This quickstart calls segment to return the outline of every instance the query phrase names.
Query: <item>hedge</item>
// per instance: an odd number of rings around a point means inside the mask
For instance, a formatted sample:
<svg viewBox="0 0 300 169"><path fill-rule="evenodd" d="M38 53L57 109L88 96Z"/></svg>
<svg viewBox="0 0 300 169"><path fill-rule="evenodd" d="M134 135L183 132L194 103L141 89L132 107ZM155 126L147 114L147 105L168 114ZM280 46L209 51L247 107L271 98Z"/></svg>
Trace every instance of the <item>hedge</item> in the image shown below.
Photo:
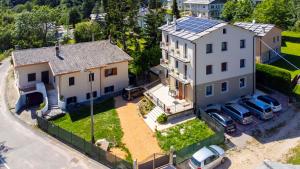
<svg viewBox="0 0 300 169"><path fill-rule="evenodd" d="M292 92L292 78L290 72L287 70L270 65L262 64L256 64L256 77L257 83L268 87L279 91L288 95L290 95Z"/></svg>

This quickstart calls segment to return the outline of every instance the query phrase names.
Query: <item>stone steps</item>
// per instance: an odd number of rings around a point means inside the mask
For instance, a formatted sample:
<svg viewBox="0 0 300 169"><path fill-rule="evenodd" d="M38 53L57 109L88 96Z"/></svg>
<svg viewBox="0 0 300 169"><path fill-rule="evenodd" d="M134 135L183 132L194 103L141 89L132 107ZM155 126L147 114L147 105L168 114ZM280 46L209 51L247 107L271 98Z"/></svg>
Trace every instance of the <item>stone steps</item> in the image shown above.
<svg viewBox="0 0 300 169"><path fill-rule="evenodd" d="M157 124L157 122L156 121L159 116L164 113L162 109L159 107L157 106L149 112L146 116L145 121L146 123L152 131L155 131Z"/></svg>

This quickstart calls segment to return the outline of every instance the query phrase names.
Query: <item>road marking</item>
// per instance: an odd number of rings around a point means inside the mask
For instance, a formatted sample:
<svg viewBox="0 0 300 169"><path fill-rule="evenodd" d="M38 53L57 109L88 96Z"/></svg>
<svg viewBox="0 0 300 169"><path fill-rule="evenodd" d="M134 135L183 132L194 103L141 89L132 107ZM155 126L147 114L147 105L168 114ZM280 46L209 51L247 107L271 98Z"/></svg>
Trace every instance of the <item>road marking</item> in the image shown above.
<svg viewBox="0 0 300 169"><path fill-rule="evenodd" d="M10 169L6 163L0 158L0 162L4 165L5 168Z"/></svg>

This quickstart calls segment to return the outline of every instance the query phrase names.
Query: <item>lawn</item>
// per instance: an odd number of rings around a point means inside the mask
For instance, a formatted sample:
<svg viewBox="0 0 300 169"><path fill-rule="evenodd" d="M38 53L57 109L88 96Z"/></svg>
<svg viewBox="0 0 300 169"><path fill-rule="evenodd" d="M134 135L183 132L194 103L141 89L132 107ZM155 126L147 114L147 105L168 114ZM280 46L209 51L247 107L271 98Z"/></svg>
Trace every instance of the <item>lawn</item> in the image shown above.
<svg viewBox="0 0 300 169"><path fill-rule="evenodd" d="M171 150L170 149L171 145L172 146L176 149L174 150L179 150L185 147L201 141L213 135L214 131L209 128L204 122L198 119L194 119L194 120L189 121L179 125L173 127L168 129L165 131L161 132L157 131L156 134L160 147L165 151Z"/></svg>
<svg viewBox="0 0 300 169"><path fill-rule="evenodd" d="M121 144L121 140L123 133L120 125L120 121L117 114L116 110L114 108L114 99L110 99L103 102L94 105L94 130L95 140L99 139L104 138L119 145ZM53 122L60 127L72 132L76 135L81 137L90 142L90 129L91 125L90 120L90 106L84 106L75 111L71 112L60 118L54 120Z"/></svg>
<svg viewBox="0 0 300 169"><path fill-rule="evenodd" d="M298 145L298 146L294 148L291 150L291 154L288 159L287 162L291 164L298 165L300 165L300 145Z"/></svg>
<svg viewBox="0 0 300 169"><path fill-rule="evenodd" d="M286 59L298 67L300 67L300 32L296 32L286 31L282 33L282 43L281 52ZM295 68L289 64L285 61L281 59L281 60L278 61L273 63L272 65L276 66L289 70L291 73L292 77L295 77L300 71Z"/></svg>

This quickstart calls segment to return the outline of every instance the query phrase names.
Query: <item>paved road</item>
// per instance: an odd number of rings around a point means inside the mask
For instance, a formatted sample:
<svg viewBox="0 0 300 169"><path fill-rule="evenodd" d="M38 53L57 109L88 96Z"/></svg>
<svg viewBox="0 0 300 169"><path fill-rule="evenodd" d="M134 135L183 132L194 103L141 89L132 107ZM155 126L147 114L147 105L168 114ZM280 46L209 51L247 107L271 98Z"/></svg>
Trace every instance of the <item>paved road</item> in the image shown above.
<svg viewBox="0 0 300 169"><path fill-rule="evenodd" d="M41 132L37 129L26 125L21 122L9 112L4 101L5 78L10 64L7 58L0 67L0 145L4 143L4 147L0 147L0 169L104 169L106 167L88 158L82 154L58 141Z"/></svg>

